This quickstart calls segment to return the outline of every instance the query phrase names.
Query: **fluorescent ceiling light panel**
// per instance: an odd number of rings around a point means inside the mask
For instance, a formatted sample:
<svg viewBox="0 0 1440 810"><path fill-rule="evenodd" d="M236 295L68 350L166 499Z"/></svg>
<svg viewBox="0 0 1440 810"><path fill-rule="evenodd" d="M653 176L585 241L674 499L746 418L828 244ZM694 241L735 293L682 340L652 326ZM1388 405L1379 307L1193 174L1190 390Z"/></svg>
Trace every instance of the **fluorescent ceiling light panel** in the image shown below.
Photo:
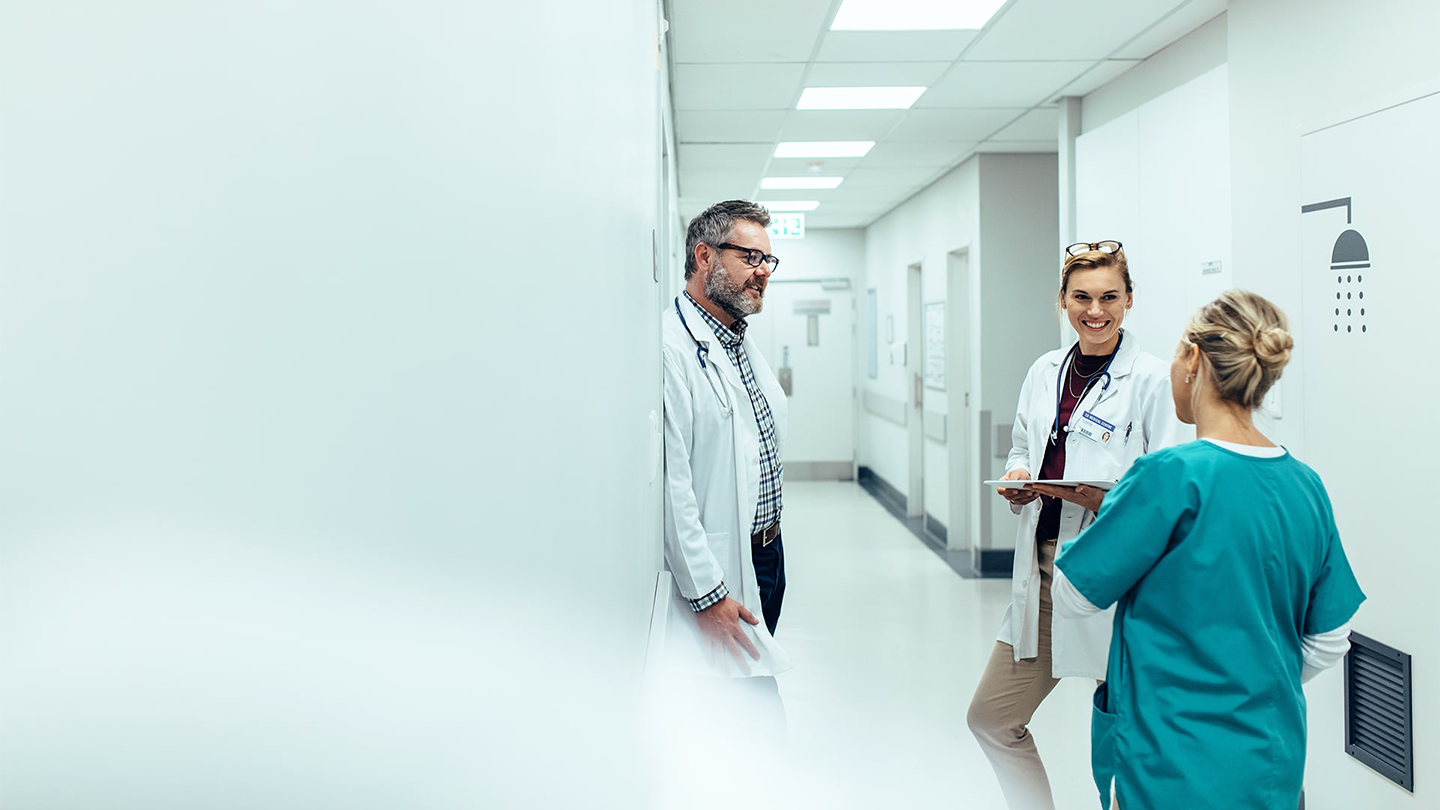
<svg viewBox="0 0 1440 810"><path fill-rule="evenodd" d="M861 31L945 30L980 30L1003 4L1005 0L844 0L830 30Z"/></svg>
<svg viewBox="0 0 1440 810"><path fill-rule="evenodd" d="M762 179L761 188L766 189L832 189L838 187L843 180L839 177L768 177Z"/></svg>
<svg viewBox="0 0 1440 810"><path fill-rule="evenodd" d="M768 210L772 212L796 212L813 211L820 205L819 201L758 201L758 204L763 206Z"/></svg>
<svg viewBox="0 0 1440 810"><path fill-rule="evenodd" d="M806 87L797 105L797 110L846 109L908 109L925 91L927 87Z"/></svg>
<svg viewBox="0 0 1440 810"><path fill-rule="evenodd" d="M823 141L819 142L780 142L773 155L777 158L837 158L860 157L865 156L876 143L873 141Z"/></svg>

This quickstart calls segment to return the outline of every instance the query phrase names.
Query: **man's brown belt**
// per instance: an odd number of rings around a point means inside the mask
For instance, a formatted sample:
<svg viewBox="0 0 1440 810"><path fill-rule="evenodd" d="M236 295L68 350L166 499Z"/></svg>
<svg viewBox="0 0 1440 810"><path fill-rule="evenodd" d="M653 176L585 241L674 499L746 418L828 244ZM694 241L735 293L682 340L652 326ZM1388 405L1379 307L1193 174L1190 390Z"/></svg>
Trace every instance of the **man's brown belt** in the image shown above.
<svg viewBox="0 0 1440 810"><path fill-rule="evenodd" d="M752 545L762 547L770 545L780 533L780 524L778 521L769 527L752 535Z"/></svg>

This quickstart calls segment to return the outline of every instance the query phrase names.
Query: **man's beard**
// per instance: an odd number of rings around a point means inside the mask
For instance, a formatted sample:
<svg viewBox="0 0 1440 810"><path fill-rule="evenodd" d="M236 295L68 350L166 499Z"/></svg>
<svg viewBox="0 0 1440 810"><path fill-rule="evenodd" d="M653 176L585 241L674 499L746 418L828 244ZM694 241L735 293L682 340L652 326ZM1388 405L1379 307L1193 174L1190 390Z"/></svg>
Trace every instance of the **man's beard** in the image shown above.
<svg viewBox="0 0 1440 810"><path fill-rule="evenodd" d="M737 319L758 313L762 309L763 301L752 300L746 292L744 284L733 281L721 263L717 260L712 263L706 276L704 288L706 296L730 316Z"/></svg>

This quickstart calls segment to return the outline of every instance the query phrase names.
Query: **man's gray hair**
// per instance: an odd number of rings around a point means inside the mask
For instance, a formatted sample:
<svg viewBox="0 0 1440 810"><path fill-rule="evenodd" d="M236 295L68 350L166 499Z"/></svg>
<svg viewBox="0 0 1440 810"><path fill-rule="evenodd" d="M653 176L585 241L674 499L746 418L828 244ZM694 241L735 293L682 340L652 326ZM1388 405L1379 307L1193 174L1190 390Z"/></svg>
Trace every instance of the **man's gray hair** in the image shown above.
<svg viewBox="0 0 1440 810"><path fill-rule="evenodd" d="M714 204L691 220L687 229L685 279L690 279L698 269L695 262L695 249L701 242L713 246L729 241L735 222L741 220L754 222L762 227L768 227L771 221L769 211L759 204L745 200L731 200Z"/></svg>

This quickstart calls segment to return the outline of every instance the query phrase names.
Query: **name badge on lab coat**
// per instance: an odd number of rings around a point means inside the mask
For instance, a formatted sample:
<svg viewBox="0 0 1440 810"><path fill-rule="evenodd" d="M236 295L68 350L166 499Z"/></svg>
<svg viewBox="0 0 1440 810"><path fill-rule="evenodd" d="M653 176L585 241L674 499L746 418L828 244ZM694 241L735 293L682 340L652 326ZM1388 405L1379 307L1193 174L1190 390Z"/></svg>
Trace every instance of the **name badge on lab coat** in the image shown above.
<svg viewBox="0 0 1440 810"><path fill-rule="evenodd" d="M1085 411L1079 423L1071 429L1075 432L1092 441L1104 444L1108 443L1116 429L1114 425L1096 416L1089 411Z"/></svg>

